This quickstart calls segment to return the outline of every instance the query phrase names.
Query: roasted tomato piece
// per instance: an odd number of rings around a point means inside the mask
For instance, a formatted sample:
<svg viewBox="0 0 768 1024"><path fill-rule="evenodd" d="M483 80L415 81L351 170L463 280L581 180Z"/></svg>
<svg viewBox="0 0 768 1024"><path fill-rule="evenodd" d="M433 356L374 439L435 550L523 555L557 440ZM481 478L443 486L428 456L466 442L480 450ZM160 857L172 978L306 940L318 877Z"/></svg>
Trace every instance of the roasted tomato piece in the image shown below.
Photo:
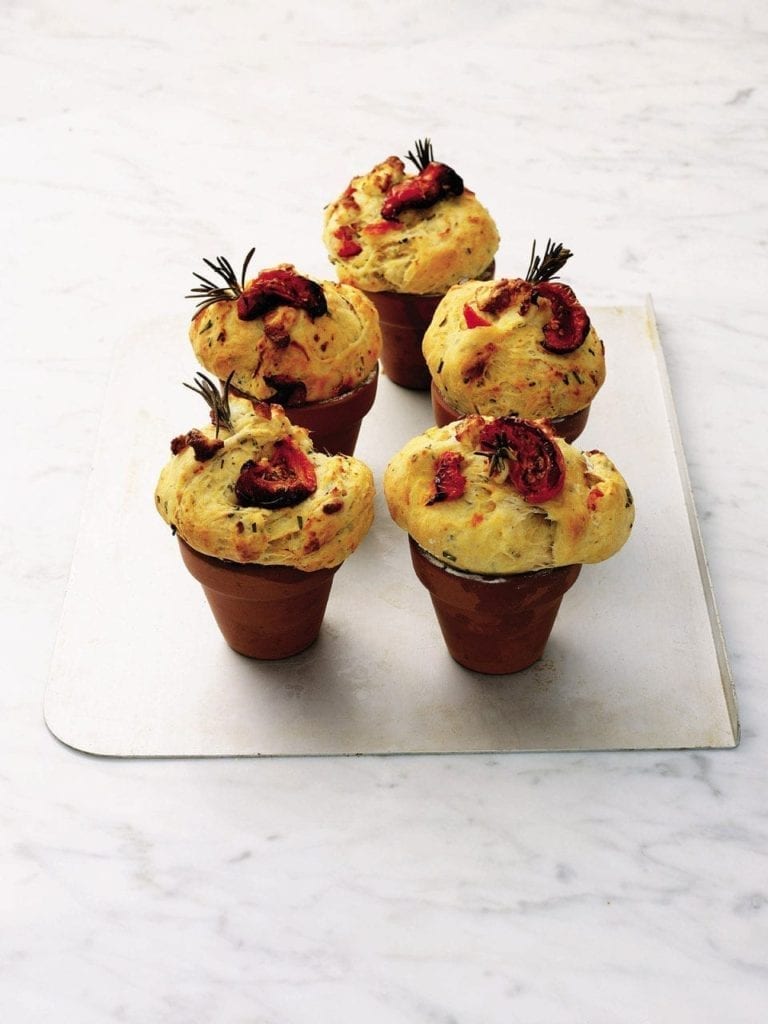
<svg viewBox="0 0 768 1024"><path fill-rule="evenodd" d="M337 250L337 255L341 258L350 258L362 252L362 247L355 239L355 234L353 229L347 225L343 225L334 232L334 236L341 242Z"/></svg>
<svg viewBox="0 0 768 1024"><path fill-rule="evenodd" d="M366 235L379 235L389 232L403 229L404 225L397 220L382 220L365 226L362 231Z"/></svg>
<svg viewBox="0 0 768 1024"><path fill-rule="evenodd" d="M248 321L261 316L279 306L289 306L306 311L312 319L325 314L327 310L327 304L323 290L319 284L288 269L278 268L270 270L262 271L248 286L237 299L237 311L239 319Z"/></svg>
<svg viewBox="0 0 768 1024"><path fill-rule="evenodd" d="M542 297L549 301L553 315L544 329L544 338L543 345L547 350L558 353L567 353L575 350L585 341L590 328L590 321L585 309L580 304L571 288L563 283L546 281L536 284L533 294L533 300Z"/></svg>
<svg viewBox="0 0 768 1024"><path fill-rule="evenodd" d="M497 350L497 346L492 343L484 345L481 351L475 352L471 363L465 364L462 370L462 379L464 384L469 384L484 377L488 368L489 362Z"/></svg>
<svg viewBox="0 0 768 1024"><path fill-rule="evenodd" d="M466 325L469 329L490 325L490 321L481 316L470 304L465 304L463 308L463 313Z"/></svg>
<svg viewBox="0 0 768 1024"><path fill-rule="evenodd" d="M565 464L561 451L553 437L531 422L510 417L503 417L485 425L480 434L480 453L490 458L490 475L495 475L507 469L509 480L526 502L537 504L554 498L561 493L565 482Z"/></svg>
<svg viewBox="0 0 768 1024"><path fill-rule="evenodd" d="M463 194L464 186L461 177L451 168L444 164L432 161L420 173L395 185L390 189L382 206L381 215L386 220L395 220L403 210L431 207L441 199L450 196L457 196Z"/></svg>
<svg viewBox="0 0 768 1024"><path fill-rule="evenodd" d="M279 508L293 506L304 500L316 490L317 484L314 466L305 453L289 438L281 438L275 444L271 458L263 458L257 462L249 460L243 465L235 485L235 493L239 505L245 507Z"/></svg>
<svg viewBox="0 0 768 1024"><path fill-rule="evenodd" d="M527 312L530 305L530 299L532 288L528 282L520 279L502 279L495 283L490 293L485 300L479 303L479 308L484 312L495 314L500 314L514 304L518 305L519 313L524 316Z"/></svg>
<svg viewBox="0 0 768 1024"><path fill-rule="evenodd" d="M193 449L195 460L199 462L209 461L223 446L223 440L209 438L197 428L193 428L185 434L173 438L171 442L171 450L174 455L178 454L190 445Z"/></svg>
<svg viewBox="0 0 768 1024"><path fill-rule="evenodd" d="M303 381L296 380L285 375L265 375L264 382L270 387L274 389L274 394L270 396L269 401L281 405L285 408L301 406L306 402L306 386Z"/></svg>
<svg viewBox="0 0 768 1024"><path fill-rule="evenodd" d="M463 463L463 457L461 453L448 451L438 456L435 467L434 486L434 492L425 504L430 505L443 501L459 499L464 493L466 488L466 480L461 471Z"/></svg>
<svg viewBox="0 0 768 1024"><path fill-rule="evenodd" d="M596 511L598 507L598 503L600 498L604 497L604 492L599 487L595 486L590 491L587 498L587 504L590 511Z"/></svg>
<svg viewBox="0 0 768 1024"><path fill-rule="evenodd" d="M360 208L355 196L355 190L350 183L341 198L340 203L343 206L348 209L359 210Z"/></svg>

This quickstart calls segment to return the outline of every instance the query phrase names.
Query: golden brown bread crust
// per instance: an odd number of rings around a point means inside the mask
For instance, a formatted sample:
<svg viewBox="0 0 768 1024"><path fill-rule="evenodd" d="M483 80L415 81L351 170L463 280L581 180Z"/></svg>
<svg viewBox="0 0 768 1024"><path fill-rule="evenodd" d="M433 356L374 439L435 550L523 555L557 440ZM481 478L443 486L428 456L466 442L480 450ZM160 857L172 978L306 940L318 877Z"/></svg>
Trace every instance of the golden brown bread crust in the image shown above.
<svg viewBox="0 0 768 1024"><path fill-rule="evenodd" d="M313 451L307 431L291 424L279 406L255 406L245 399L230 399L234 430L219 429L222 447L200 461L191 442L200 434L211 440L215 436L212 425L178 438L177 451L160 474L155 497L157 509L166 522L195 550L222 560L270 565L288 565L306 571L340 565L360 543L373 521L374 482L370 469L359 460L343 455L327 456ZM317 489L311 496L288 508L239 507L233 487L245 462L271 456L279 438L289 438L309 457L317 477Z"/></svg>
<svg viewBox="0 0 768 1024"><path fill-rule="evenodd" d="M478 452L480 431L492 417L471 416L443 427L433 427L410 441L391 460L384 475L384 491L392 519L426 551L455 568L484 575L512 574L572 564L599 562L616 553L627 540L634 520L634 504L627 483L607 456L599 451L582 452L561 439L554 439L565 461L565 485L559 496L537 504L527 503L502 475L489 476L489 459ZM437 458L447 452L459 452L462 458L462 472L467 482L464 496L433 503Z"/></svg>
<svg viewBox="0 0 768 1024"><path fill-rule="evenodd" d="M472 192L466 189L461 195L443 198L430 208L405 210L396 221L383 221L381 213L382 204L389 188L415 176L407 174L399 157L391 156L367 173L354 177L345 191L326 208L323 240L340 280L368 291L390 291L421 294L442 294L452 285L465 278L480 278L492 262L499 245L499 235L494 221ZM361 251L344 256L346 242Z"/></svg>
<svg viewBox="0 0 768 1024"><path fill-rule="evenodd" d="M224 381L233 372L232 385L247 396L262 400L272 400L279 392L279 381L294 381L304 386L302 402L322 401L352 390L367 380L375 368L381 349L381 333L375 307L360 291L350 286L333 282L319 282L325 296L328 312L313 319L305 310L282 305L260 317L244 321L238 317L236 300L223 300L210 304L195 315L190 326L189 337L198 362L210 373ZM295 272L289 263L280 267Z"/></svg>
<svg viewBox="0 0 768 1024"><path fill-rule="evenodd" d="M571 352L552 352L543 346L543 327L552 317L552 308L546 299L530 303L531 285L517 279L501 279L488 282L469 281L455 286L443 298L424 337L423 352L434 383L446 405L463 415L474 413L496 416L509 414L534 419L568 416L588 406L606 379L604 345L591 324L583 344ZM515 296L509 306L497 314L486 309L494 292L506 285ZM466 305L490 322L488 326L468 327L464 311Z"/></svg>

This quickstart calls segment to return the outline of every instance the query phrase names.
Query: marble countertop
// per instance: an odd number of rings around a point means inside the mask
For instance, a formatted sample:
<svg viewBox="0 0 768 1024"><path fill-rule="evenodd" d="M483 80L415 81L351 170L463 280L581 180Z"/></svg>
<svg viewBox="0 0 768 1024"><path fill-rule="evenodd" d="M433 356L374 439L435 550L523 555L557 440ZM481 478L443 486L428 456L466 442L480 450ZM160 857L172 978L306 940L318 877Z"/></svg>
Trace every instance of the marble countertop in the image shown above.
<svg viewBox="0 0 768 1024"><path fill-rule="evenodd" d="M766 545L758 503L764 492L760 451L765 423L766 137L768 15L751 2L673 0L670 5L587 1L516 8L500 3L221 4L9 1L0 8L0 107L4 403L14 438L6 445L0 552L4 681L0 694L0 907L0 998L8 1024L56 1021L261 1024L326 1021L566 1024L759 1021L768 1002L768 706L764 698ZM563 239L576 253L571 281L585 304L655 304L708 561L739 700L743 738L736 750L345 758L109 760L75 753L46 732L41 707L114 352L122 340L177 313L180 353L190 306L182 300L202 257L256 250L262 266L288 259L317 276L329 274L320 239L321 210L352 175L427 134L494 212L502 234L499 266L526 264L532 237Z"/></svg>

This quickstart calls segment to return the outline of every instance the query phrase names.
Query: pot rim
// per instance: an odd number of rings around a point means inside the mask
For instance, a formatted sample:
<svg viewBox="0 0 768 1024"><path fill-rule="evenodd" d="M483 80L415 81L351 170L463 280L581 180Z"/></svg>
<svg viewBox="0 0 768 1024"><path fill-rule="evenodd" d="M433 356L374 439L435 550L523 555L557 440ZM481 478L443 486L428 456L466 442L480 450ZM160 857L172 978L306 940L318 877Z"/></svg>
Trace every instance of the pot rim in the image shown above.
<svg viewBox="0 0 768 1024"><path fill-rule="evenodd" d="M379 372L379 359L369 375L362 381L348 390L325 399L319 399L312 402L307 402L292 406L280 406L290 418L290 412L297 410L311 410L323 408L331 408L342 404L357 396L363 389L371 387L377 383ZM280 403L266 399L260 399L251 395L234 385L230 385L230 392L235 396L253 402L270 405L279 405Z"/></svg>
<svg viewBox="0 0 768 1024"><path fill-rule="evenodd" d="M540 579L548 575L553 575L572 568L575 563L571 563L561 566L551 566L536 570L530 570L518 573L497 574L484 574L462 569L454 566L435 556L425 549L409 534L409 542L421 557L434 566L459 579L465 579L481 583L494 584L502 584L514 581L522 581L532 577Z"/></svg>
<svg viewBox="0 0 768 1024"><path fill-rule="evenodd" d="M192 557L200 560L209 565L214 569L233 571L242 575L251 575L274 574L288 576L293 576L298 579L303 579L325 573L333 575L343 565L343 561L336 566L326 567L310 570L304 570L290 564L278 563L241 562L229 559L225 559L200 551L187 541L177 530L175 536L179 546L189 552Z"/></svg>
<svg viewBox="0 0 768 1024"><path fill-rule="evenodd" d="M363 288L356 285L365 295L382 295L398 297L413 297L423 299L435 299L442 300L448 290L456 284L463 284L470 280L487 281L492 280L496 266L494 257L485 269L477 277L466 276L460 278L442 292L422 292L394 291L390 289L379 289Z"/></svg>
<svg viewBox="0 0 768 1024"><path fill-rule="evenodd" d="M476 410L469 412L462 412L449 404L440 390L435 380L431 377L431 388L433 397L439 401L447 412L455 416L457 421L472 415L491 415L484 413L480 413ZM591 409L591 401L579 409L556 417L518 417L533 421L541 420L554 425L560 425L574 418L579 417ZM502 413L501 415L513 415L510 413Z"/></svg>

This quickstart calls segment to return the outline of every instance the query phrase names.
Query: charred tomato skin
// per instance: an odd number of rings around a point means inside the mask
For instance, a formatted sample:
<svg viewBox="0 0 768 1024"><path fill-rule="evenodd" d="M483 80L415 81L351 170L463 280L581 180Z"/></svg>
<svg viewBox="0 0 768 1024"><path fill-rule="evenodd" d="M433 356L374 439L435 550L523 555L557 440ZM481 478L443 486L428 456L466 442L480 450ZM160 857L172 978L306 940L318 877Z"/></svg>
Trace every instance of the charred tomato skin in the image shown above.
<svg viewBox="0 0 768 1024"><path fill-rule="evenodd" d="M461 195L464 190L463 180L453 169L444 164L432 161L420 173L391 187L381 208L381 215L384 220L396 220L401 212L410 209L430 208L443 198Z"/></svg>
<svg viewBox="0 0 768 1024"><path fill-rule="evenodd" d="M574 351L582 345L590 331L590 319L584 308L578 301L572 289L567 285L560 282L547 281L535 284L532 296L534 303L540 297L547 299L552 311L552 319L543 327L544 337L542 344L546 350L556 353L568 353Z"/></svg>
<svg viewBox="0 0 768 1024"><path fill-rule="evenodd" d="M235 495L239 506L275 509L294 506L313 494L318 487L314 466L306 454L289 438L281 438L275 444L272 456L258 461L247 460L243 465L235 485Z"/></svg>
<svg viewBox="0 0 768 1024"><path fill-rule="evenodd" d="M246 321L255 319L280 306L289 306L306 311L309 316L314 319L327 313L327 302L322 288L318 283L284 268L263 271L250 283L237 300L237 313L239 319Z"/></svg>
<svg viewBox="0 0 768 1024"><path fill-rule="evenodd" d="M556 498L563 490L565 482L565 464L562 453L554 437L535 423L513 417L503 417L486 424L480 432L480 453L489 457L491 476L500 472L502 461L507 464L508 478L514 487L527 503L538 504Z"/></svg>

